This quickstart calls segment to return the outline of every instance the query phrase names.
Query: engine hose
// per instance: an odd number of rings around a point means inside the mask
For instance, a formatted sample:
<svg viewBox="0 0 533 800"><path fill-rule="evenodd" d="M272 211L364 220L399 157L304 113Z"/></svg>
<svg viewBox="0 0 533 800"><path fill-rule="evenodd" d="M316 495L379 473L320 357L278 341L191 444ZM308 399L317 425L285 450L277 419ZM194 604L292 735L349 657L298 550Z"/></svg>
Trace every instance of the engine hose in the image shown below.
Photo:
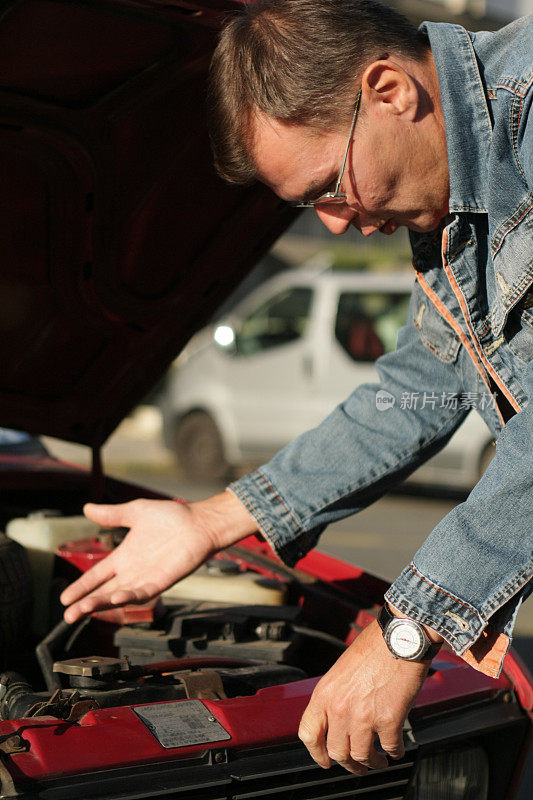
<svg viewBox="0 0 533 800"><path fill-rule="evenodd" d="M65 653L69 653L75 643L80 635L83 631L91 622L92 618L90 616L84 618L80 621L79 625L75 626L65 645L64 649Z"/></svg>
<svg viewBox="0 0 533 800"><path fill-rule="evenodd" d="M344 650L347 648L347 644L342 640L326 632L299 625L291 624L291 630L297 633L326 642L338 649Z"/></svg>
<svg viewBox="0 0 533 800"><path fill-rule="evenodd" d="M17 673L12 671L5 671L0 676L0 690L1 694L0 707L0 719L5 720L21 718L25 717L28 711L37 703L43 701L44 696L36 693L26 679Z"/></svg>
<svg viewBox="0 0 533 800"><path fill-rule="evenodd" d="M67 637L70 632L70 639L76 635L77 628L86 624L85 619L83 619L74 625L63 620L55 626L52 630L37 646L35 650L36 657L40 666L48 691L53 692L61 687L61 683L59 675L53 671L54 656L57 650Z"/></svg>

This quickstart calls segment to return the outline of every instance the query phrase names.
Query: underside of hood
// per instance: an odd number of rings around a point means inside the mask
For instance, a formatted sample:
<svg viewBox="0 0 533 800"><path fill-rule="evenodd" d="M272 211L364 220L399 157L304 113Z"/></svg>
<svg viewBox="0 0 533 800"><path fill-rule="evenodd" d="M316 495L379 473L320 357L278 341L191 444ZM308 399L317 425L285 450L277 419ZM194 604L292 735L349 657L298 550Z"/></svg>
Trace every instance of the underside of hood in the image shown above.
<svg viewBox="0 0 533 800"><path fill-rule="evenodd" d="M205 117L205 87L208 65L221 23L236 6L228 0L201 3L102 1L25 0L2 4L0 23L0 232L3 264L0 274L0 424L98 447L122 419L146 394L195 331L202 327L227 295L293 219L293 212L260 184L245 189L227 186L217 177L212 166Z"/></svg>

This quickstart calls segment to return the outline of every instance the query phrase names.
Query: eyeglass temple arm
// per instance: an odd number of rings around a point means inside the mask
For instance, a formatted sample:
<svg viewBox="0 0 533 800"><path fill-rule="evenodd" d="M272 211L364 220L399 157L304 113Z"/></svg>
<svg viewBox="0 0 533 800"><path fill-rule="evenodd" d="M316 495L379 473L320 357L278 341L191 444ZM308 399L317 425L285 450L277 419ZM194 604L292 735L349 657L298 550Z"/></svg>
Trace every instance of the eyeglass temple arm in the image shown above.
<svg viewBox="0 0 533 800"><path fill-rule="evenodd" d="M358 113L358 111L361 95L362 90L360 89L358 93L356 98L353 117L351 125L350 132L348 140L348 146L347 146L338 180L336 185L334 194L338 194L344 173L354 129Z"/></svg>

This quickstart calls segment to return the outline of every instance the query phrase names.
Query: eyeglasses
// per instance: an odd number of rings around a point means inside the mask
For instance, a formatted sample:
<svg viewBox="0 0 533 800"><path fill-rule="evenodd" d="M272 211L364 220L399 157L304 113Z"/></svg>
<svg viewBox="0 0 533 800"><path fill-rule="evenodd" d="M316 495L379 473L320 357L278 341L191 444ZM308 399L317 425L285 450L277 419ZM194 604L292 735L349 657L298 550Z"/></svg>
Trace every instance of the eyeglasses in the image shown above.
<svg viewBox="0 0 533 800"><path fill-rule="evenodd" d="M315 207L317 204L328 203L339 204L345 202L346 196L344 193L340 192L340 188L345 169L346 164L351 142L359 110L361 94L361 88L356 97L353 117L348 140L340 173L333 192L327 192L322 194L314 200L290 202L290 206L301 208Z"/></svg>

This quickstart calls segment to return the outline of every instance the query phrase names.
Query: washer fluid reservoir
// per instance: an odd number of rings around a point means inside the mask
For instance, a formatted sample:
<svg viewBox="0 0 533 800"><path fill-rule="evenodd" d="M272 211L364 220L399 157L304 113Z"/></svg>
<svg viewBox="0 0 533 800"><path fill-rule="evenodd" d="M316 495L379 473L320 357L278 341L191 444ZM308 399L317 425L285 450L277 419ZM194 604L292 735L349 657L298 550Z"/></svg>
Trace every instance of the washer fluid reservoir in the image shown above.
<svg viewBox="0 0 533 800"><path fill-rule="evenodd" d="M282 605L286 602L287 592L287 585L281 581L267 578L251 570L241 571L237 563L229 560L213 559L188 576L167 589L162 595L163 600L189 599L209 602L232 603L242 605L269 605L273 606Z"/></svg>

